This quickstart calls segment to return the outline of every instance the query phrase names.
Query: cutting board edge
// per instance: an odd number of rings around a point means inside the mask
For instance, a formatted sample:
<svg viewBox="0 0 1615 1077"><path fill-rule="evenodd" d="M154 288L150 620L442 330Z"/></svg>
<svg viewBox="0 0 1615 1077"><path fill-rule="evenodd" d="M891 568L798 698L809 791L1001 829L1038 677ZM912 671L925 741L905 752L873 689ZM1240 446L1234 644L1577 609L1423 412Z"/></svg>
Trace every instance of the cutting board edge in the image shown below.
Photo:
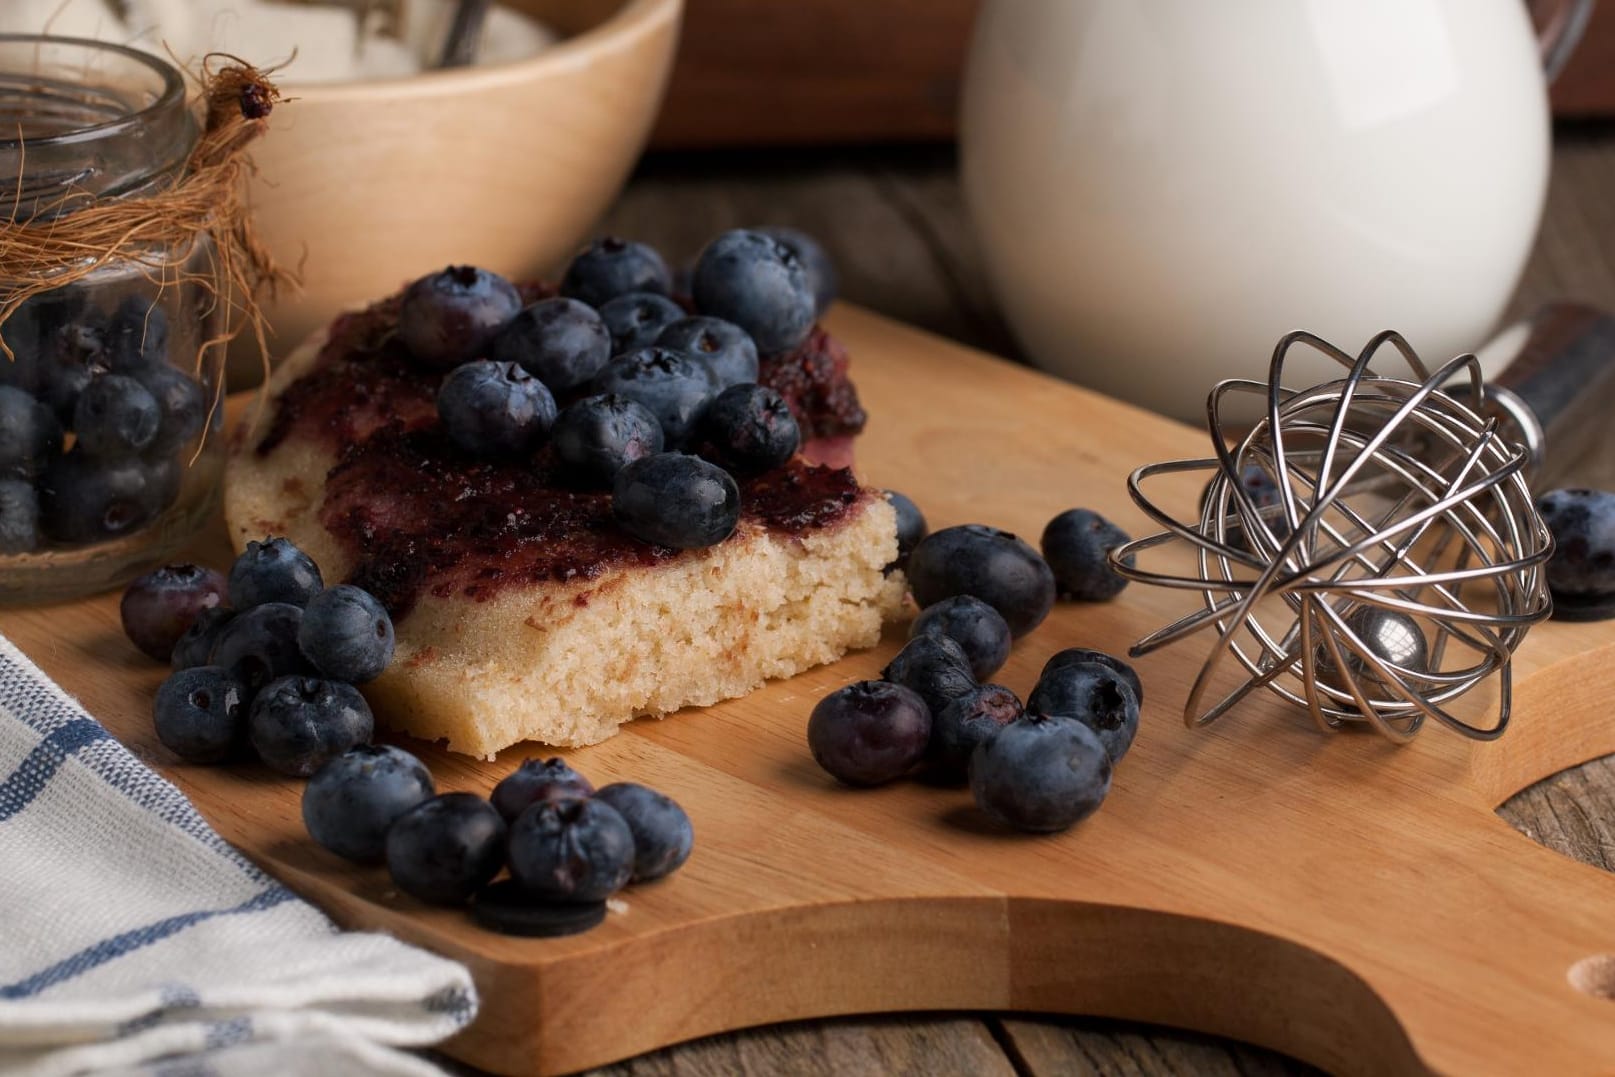
<svg viewBox="0 0 1615 1077"><path fill-rule="evenodd" d="M1005 897L998 899L874 899L751 913L701 925L678 944L692 953L717 945L757 947L759 932L773 936L765 959L770 975L741 1009L675 1007L660 1016L647 1009L643 994L702 996L715 987L683 969L669 969L666 937L627 940L611 955L613 964L635 963L638 989L630 999L613 998L593 958L581 954L540 971L518 967L484 968L481 960L470 962L478 980L504 998L524 997L563 1008L549 1022L568 1034L545 1039L536 1025L521 1021L526 1007L489 1002L477 1023L441 1048L463 1062L498 1073L566 1074L618 1062L667 1045L781 1022L900 1012L1018 1012L1115 1019L1185 1028L1262 1045L1341 1074L1432 1073L1394 1012L1366 980L1341 962L1299 942L1232 922L1104 903ZM983 935L948 968L934 968L919 992L912 977L886 995L867 987L916 966L907 960L935 947L929 933L884 932L884 943L871 948L868 929L917 908L934 915L940 905L962 907L956 929L1003 925L1005 961L980 958L996 944ZM632 1027L634 1036L591 1037L588 1026L597 1021L617 1029ZM484 1022L532 1029L531 1038L493 1034ZM1054 983L1034 973L1056 967L1082 972ZM844 981L817 976L826 961L843 966ZM790 989L790 981L814 987L806 994Z"/></svg>
<svg viewBox="0 0 1615 1077"><path fill-rule="evenodd" d="M1471 744L1469 782L1493 810L1528 787L1565 770L1615 752L1615 707L1608 702L1615 697L1615 637L1606 645L1548 663L1519 678L1513 686L1513 708L1516 715L1506 733L1495 742ZM1571 675L1575 666L1587 663L1605 676ZM1577 714L1577 722L1567 723L1551 720L1562 714ZM1580 634L1588 634L1586 625L1571 626ZM1521 649L1532 646L1529 635ZM1607 626L1613 638L1615 626Z"/></svg>

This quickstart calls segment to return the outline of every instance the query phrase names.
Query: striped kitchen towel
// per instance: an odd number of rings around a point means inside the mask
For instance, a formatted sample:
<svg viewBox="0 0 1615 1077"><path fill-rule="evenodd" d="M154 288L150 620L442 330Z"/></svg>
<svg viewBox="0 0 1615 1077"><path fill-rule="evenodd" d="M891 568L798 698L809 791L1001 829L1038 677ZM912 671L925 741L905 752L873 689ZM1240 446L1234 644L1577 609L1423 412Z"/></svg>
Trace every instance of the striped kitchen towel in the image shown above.
<svg viewBox="0 0 1615 1077"><path fill-rule="evenodd" d="M423 1059L396 1048L434 1044L470 1023L477 1005L467 969L382 935L340 932L324 915L273 880L212 831L182 794L135 758L9 642L0 636L0 1074L150 1073L173 1077L252 1074L423 1074L440 1072Z"/></svg>

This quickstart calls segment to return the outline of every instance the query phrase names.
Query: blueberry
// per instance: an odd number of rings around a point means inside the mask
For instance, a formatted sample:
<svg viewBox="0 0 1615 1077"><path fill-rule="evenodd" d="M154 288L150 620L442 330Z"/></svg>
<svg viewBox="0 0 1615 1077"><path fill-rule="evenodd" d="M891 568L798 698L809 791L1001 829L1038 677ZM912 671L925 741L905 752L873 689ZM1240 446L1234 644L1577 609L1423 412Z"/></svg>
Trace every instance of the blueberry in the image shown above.
<svg viewBox="0 0 1615 1077"><path fill-rule="evenodd" d="M153 711L156 733L162 744L184 760L199 763L217 763L235 756L245 742L247 723L246 690L234 675L224 667L204 665L176 671L167 677L157 691Z"/></svg>
<svg viewBox="0 0 1615 1077"><path fill-rule="evenodd" d="M496 809L507 822L513 821L527 808L535 803L563 799L586 798L594 793L594 786L560 757L552 757L546 760L529 758L496 785L490 799Z"/></svg>
<svg viewBox="0 0 1615 1077"><path fill-rule="evenodd" d="M224 600L226 582L219 572L192 564L177 564L159 568L138 578L126 588L120 603L120 616L124 632L140 651L157 661L168 662L178 642L196 620L202 610L219 606Z"/></svg>
<svg viewBox="0 0 1615 1077"><path fill-rule="evenodd" d="M105 353L109 368L120 373L133 373L139 368L165 363L169 331L167 313L151 299L138 295L129 295L122 300L108 321L105 336Z"/></svg>
<svg viewBox="0 0 1615 1077"><path fill-rule="evenodd" d="M802 265L815 300L815 313L821 317L837 296L838 288L838 276L833 263L820 244L806 233L790 227L770 226L754 229L782 244L794 254Z"/></svg>
<svg viewBox="0 0 1615 1077"><path fill-rule="evenodd" d="M1547 564L1547 582L1555 596L1598 598L1615 595L1615 493L1581 488L1553 490L1538 497L1537 508L1554 537L1555 549Z"/></svg>
<svg viewBox="0 0 1615 1077"><path fill-rule="evenodd" d="M60 327L51 337L48 350L41 356L38 374L38 395L52 410L61 423L71 425L79 396L93 379L109 371L103 331L94 325L71 324Z"/></svg>
<svg viewBox="0 0 1615 1077"><path fill-rule="evenodd" d="M719 467L697 457L676 453L658 453L633 462L620 469L613 484L612 511L617 523L632 536L646 542L676 549L702 548L720 543L734 531L740 515L739 491L734 479Z"/></svg>
<svg viewBox="0 0 1615 1077"><path fill-rule="evenodd" d="M235 616L235 611L223 606L201 608L192 623L178 639L171 654L170 661L175 670L210 664L220 636Z"/></svg>
<svg viewBox="0 0 1615 1077"><path fill-rule="evenodd" d="M783 397L774 389L755 384L738 384L726 389L716 397L703 415L699 428L701 443L713 459L735 474L744 476L760 474L783 464L798 450L801 440L798 425Z"/></svg>
<svg viewBox="0 0 1615 1077"><path fill-rule="evenodd" d="M975 748L998 733L1001 728L1020 717L1023 712L1022 704L1012 691L1000 685L985 684L957 697L934 714L928 753L939 775L949 780L964 781Z"/></svg>
<svg viewBox="0 0 1615 1077"><path fill-rule="evenodd" d="M1090 728L1073 718L1027 713L975 748L969 765L970 787L976 804L988 815L1008 827L1035 832L1061 831L1096 811L1109 791L1112 765L1102 743Z"/></svg>
<svg viewBox="0 0 1615 1077"><path fill-rule="evenodd" d="M79 395L73 414L73 427L79 448L89 455L105 458L143 451L155 441L161 424L162 412L157 400L140 382L129 376L117 374L103 374L92 379Z"/></svg>
<svg viewBox="0 0 1615 1077"><path fill-rule="evenodd" d="M1047 524L1041 538L1043 556L1053 572L1060 595L1084 601L1103 601L1115 597L1129 581L1114 571L1107 561L1107 551L1128 541L1130 537L1118 527L1090 509L1075 508L1060 513ZM1126 562L1131 565L1136 559L1129 557Z"/></svg>
<svg viewBox="0 0 1615 1077"><path fill-rule="evenodd" d="M580 399L562 410L551 431L551 442L557 459L564 467L566 481L581 487L593 489L610 487L618 471L630 462L662 451L664 442L661 424L653 413L637 401L615 394L601 394Z"/></svg>
<svg viewBox="0 0 1615 1077"><path fill-rule="evenodd" d="M240 611L265 603L288 603L301 607L324 589L323 580L317 566L309 556L284 537L269 537L261 541L250 541L233 563L228 576L228 587L231 603Z"/></svg>
<svg viewBox="0 0 1615 1077"><path fill-rule="evenodd" d="M558 297L538 302L520 311L515 318L492 342L490 357L501 363L516 362L554 393L563 393L583 385L597 374L614 353L611 335L599 313L579 300Z"/></svg>
<svg viewBox="0 0 1615 1077"><path fill-rule="evenodd" d="M680 318L664 328L654 342L658 346L680 351L707 365L719 388L758 381L760 367L756 345L743 329L722 319L702 316Z"/></svg>
<svg viewBox="0 0 1615 1077"><path fill-rule="evenodd" d="M922 608L954 595L972 594L995 607L1018 639L1043 621L1055 602L1055 579L1049 566L1033 548L1011 533L981 525L970 524L947 528L929 535L912 550L906 571L915 599Z"/></svg>
<svg viewBox="0 0 1615 1077"><path fill-rule="evenodd" d="M415 756L394 746L362 744L331 759L311 777L302 794L301 815L310 836L321 846L351 861L377 864L385 859L387 830L398 817L434 795L434 784L428 768Z"/></svg>
<svg viewBox="0 0 1615 1077"><path fill-rule="evenodd" d="M527 808L511 825L507 853L512 876L531 895L556 902L602 901L630 881L635 861L635 844L629 825L615 808L600 799L572 799L539 802Z"/></svg>
<svg viewBox="0 0 1615 1077"><path fill-rule="evenodd" d="M665 262L654 249L644 244L609 236L596 240L575 257L566 270L560 286L561 294L598 308L615 297L634 292L668 294L671 289L671 278Z"/></svg>
<svg viewBox="0 0 1615 1077"><path fill-rule="evenodd" d="M887 569L905 567L914 548L928 533L927 521L917 505L908 496L896 491L886 489L885 496L896 512L897 520L898 555L896 561Z"/></svg>
<svg viewBox="0 0 1615 1077"><path fill-rule="evenodd" d="M422 365L445 370L483 355L497 334L516 317L522 306L520 295L511 283L496 273L470 266L450 266L439 272L421 278L408 286L399 305L397 335L408 350Z"/></svg>
<svg viewBox="0 0 1615 1077"><path fill-rule="evenodd" d="M1007 659L1011 646L1011 637L1008 625L994 607L972 595L958 595L938 602L924 609L910 625L910 638L927 635L945 636L957 643L968 658L973 676L979 681L983 681L999 670Z"/></svg>
<svg viewBox="0 0 1615 1077"><path fill-rule="evenodd" d="M556 417L556 401L544 384L516 363L481 360L462 364L445 377L437 393L437 411L444 428L452 440L464 450L478 456L490 457L522 455L541 445Z"/></svg>
<svg viewBox="0 0 1615 1077"><path fill-rule="evenodd" d="M1093 730L1105 748L1113 764L1118 763L1128 750L1136 735L1139 722L1139 705L1137 697L1124 676L1108 666L1097 662L1060 665L1041 677L1027 701L1027 709L1035 713L1075 718Z"/></svg>
<svg viewBox="0 0 1615 1077"><path fill-rule="evenodd" d="M441 794L414 806L396 819L386 834L385 859L391 877L400 890L424 902L441 905L461 905L497 874L503 863L507 829L504 821L486 800L467 792Z"/></svg>
<svg viewBox="0 0 1615 1077"><path fill-rule="evenodd" d="M1049 658L1040 672L1040 679L1048 678L1052 672L1063 667L1096 662L1109 668L1119 675L1132 690L1135 698L1141 707L1144 699L1141 680L1131 665L1106 653L1088 648L1068 648L1055 653Z"/></svg>
<svg viewBox="0 0 1615 1077"><path fill-rule="evenodd" d="M610 335L612 355L616 355L651 346L666 327L684 317L684 310L665 296L648 292L636 292L615 297L599 307L599 314Z"/></svg>
<svg viewBox="0 0 1615 1077"><path fill-rule="evenodd" d="M177 500L186 474L185 467L175 454L156 455L149 452L140 457L147 474L149 500L155 512L159 513L170 506Z"/></svg>
<svg viewBox="0 0 1615 1077"><path fill-rule="evenodd" d="M31 478L40 474L61 451L63 440L62 427L48 407L28 392L9 386L0 386L0 477Z"/></svg>
<svg viewBox="0 0 1615 1077"><path fill-rule="evenodd" d="M313 668L302 655L297 643L302 614L302 608L288 603L270 602L237 612L219 632L209 661L233 670L252 694L277 678L313 673Z"/></svg>
<svg viewBox="0 0 1615 1077"><path fill-rule="evenodd" d="M298 646L304 657L326 677L354 684L366 682L380 675L388 666L393 656L395 639L393 623L386 609L370 593L352 585L341 584L326 589L310 600L303 611L298 632Z"/></svg>
<svg viewBox="0 0 1615 1077"><path fill-rule="evenodd" d="M662 878L676 870L686 861L693 847L694 833L689 817L677 803L663 794L636 783L613 783L599 790L594 797L617 810L629 827L635 849L631 882L644 882Z"/></svg>
<svg viewBox="0 0 1615 1077"><path fill-rule="evenodd" d="M261 760L277 772L296 777L310 777L331 759L371 739L374 731L373 716L364 698L349 684L293 674L271 681L255 693L248 718L248 739Z"/></svg>
<svg viewBox="0 0 1615 1077"><path fill-rule="evenodd" d="M807 728L807 743L816 762L837 780L852 786L872 786L895 780L910 772L925 756L932 728L932 715L924 700L908 688L886 681L865 681L851 684L826 696L812 709Z"/></svg>
<svg viewBox="0 0 1615 1077"><path fill-rule="evenodd" d="M617 356L595 378L590 391L597 393L613 393L636 401L646 407L662 426L665 445L674 448L681 447L694 431L701 416L716 394L717 388L709 369L682 353L652 346Z"/></svg>
<svg viewBox="0 0 1615 1077"><path fill-rule="evenodd" d="M200 383L165 362L142 368L133 375L157 402L160 418L158 433L147 448L149 453L172 454L189 444L201 432L206 420L207 402Z"/></svg>
<svg viewBox="0 0 1615 1077"><path fill-rule="evenodd" d="M1240 484L1257 509L1262 510L1273 508L1280 504L1281 499L1277 483L1265 468L1257 463L1247 463L1240 468Z"/></svg>
<svg viewBox="0 0 1615 1077"><path fill-rule="evenodd" d="M1290 535L1289 521L1278 507L1282 503L1278 486L1268 471L1259 463L1249 463L1242 466L1239 473L1239 483L1268 528L1281 542ZM1249 550L1242 527L1236 520L1230 520L1227 526L1225 541L1235 549ZM1202 492L1200 505L1203 512L1210 490L1209 484ZM1230 498L1229 511L1231 515L1237 515L1238 510Z"/></svg>
<svg viewBox="0 0 1615 1077"><path fill-rule="evenodd" d="M40 512L38 496L33 485L22 479L0 478L0 555L27 553L37 548L40 540Z"/></svg>
<svg viewBox="0 0 1615 1077"><path fill-rule="evenodd" d="M733 230L716 237L699 255L692 277L693 298L700 313L726 319L747 331L764 357L787 352L803 343L815 320L815 301L804 266L788 247L765 235L747 230Z"/></svg>
<svg viewBox="0 0 1615 1077"><path fill-rule="evenodd" d="M131 532L155 518L168 503L172 490L163 478L164 472L137 458L98 460L76 449L52 460L39 482L41 518L46 535L60 544L75 545L112 539Z"/></svg>
<svg viewBox="0 0 1615 1077"><path fill-rule="evenodd" d="M968 656L956 642L946 636L922 635L911 639L882 671L882 678L908 688L920 696L934 715L954 699L966 694L977 686Z"/></svg>

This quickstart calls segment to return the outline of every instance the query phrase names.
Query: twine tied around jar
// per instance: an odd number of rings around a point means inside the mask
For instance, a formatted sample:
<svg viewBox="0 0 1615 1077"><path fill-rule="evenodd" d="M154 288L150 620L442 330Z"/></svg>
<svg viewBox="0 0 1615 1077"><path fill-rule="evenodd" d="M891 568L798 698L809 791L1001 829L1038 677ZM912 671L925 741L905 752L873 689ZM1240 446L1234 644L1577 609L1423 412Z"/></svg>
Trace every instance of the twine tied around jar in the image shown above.
<svg viewBox="0 0 1615 1077"><path fill-rule="evenodd" d="M245 193L245 180L254 167L246 150L265 130L273 106L283 98L265 71L227 54L214 53L203 59L199 80L202 130L176 181L135 198L102 198L71 187L25 216L19 213L23 192L20 176L13 206L0 209L0 265L6 284L0 295L0 327L34 296L81 281L105 266L121 261L141 267L159 288L183 281L196 284L219 307L218 335L201 343L199 353L226 343L250 326L266 364L268 355L265 319L256 297L298 280L295 273L277 264L254 230ZM185 268L186 257L201 236L211 241L211 272ZM0 338L4 362L16 359L10 345Z"/></svg>

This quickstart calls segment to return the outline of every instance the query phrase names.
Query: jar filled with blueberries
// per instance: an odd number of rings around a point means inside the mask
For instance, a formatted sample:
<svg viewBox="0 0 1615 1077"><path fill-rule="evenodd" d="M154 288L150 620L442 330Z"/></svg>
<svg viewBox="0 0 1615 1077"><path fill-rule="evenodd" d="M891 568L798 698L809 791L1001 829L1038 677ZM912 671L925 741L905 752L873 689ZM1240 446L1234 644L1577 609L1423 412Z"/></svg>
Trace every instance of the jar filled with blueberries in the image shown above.
<svg viewBox="0 0 1615 1077"><path fill-rule="evenodd" d="M179 72L158 58L126 48L74 39L0 35L0 232L8 239L0 268L0 335L6 347L0 354L0 603L48 602L107 589L182 550L214 512L222 466L221 349L217 344L221 309L211 241L201 232L176 237L172 228L129 233L115 248L96 246L98 208L151 199L178 183L200 132Z"/></svg>

